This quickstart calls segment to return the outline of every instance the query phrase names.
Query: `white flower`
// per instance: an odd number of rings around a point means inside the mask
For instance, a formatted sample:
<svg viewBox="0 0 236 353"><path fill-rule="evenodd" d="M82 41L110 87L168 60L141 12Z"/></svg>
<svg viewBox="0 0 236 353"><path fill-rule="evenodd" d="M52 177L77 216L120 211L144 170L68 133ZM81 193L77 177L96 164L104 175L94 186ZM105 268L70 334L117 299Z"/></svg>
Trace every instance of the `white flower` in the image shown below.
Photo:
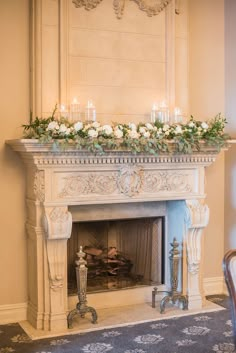
<svg viewBox="0 0 236 353"><path fill-rule="evenodd" d="M165 134L167 136L171 133L168 131L166 131Z"/></svg>
<svg viewBox="0 0 236 353"><path fill-rule="evenodd" d="M75 131L79 131L82 130L83 126L83 123L79 121L80 122L75 123L74 126Z"/></svg>
<svg viewBox="0 0 236 353"><path fill-rule="evenodd" d="M165 131L169 130L170 126L167 124L166 123L163 127L163 131L165 132Z"/></svg>
<svg viewBox="0 0 236 353"><path fill-rule="evenodd" d="M129 137L133 139L135 139L139 138L140 134L135 130L129 130L128 133Z"/></svg>
<svg viewBox="0 0 236 353"><path fill-rule="evenodd" d="M101 127L100 126L100 123L98 122L93 122L92 125L92 127L97 128Z"/></svg>
<svg viewBox="0 0 236 353"><path fill-rule="evenodd" d="M209 126L208 125L207 123L203 122L202 124L201 122L201 127L205 130L207 130Z"/></svg>
<svg viewBox="0 0 236 353"><path fill-rule="evenodd" d="M90 129L89 131L88 129L88 136L94 138L98 136L98 132L95 130L94 129Z"/></svg>
<svg viewBox="0 0 236 353"><path fill-rule="evenodd" d="M107 135L111 135L113 131L112 127L109 125L104 125L102 128L103 132Z"/></svg>
<svg viewBox="0 0 236 353"><path fill-rule="evenodd" d="M154 129L153 125L149 123L147 123L144 125L148 128L146 129L153 130Z"/></svg>
<svg viewBox="0 0 236 353"><path fill-rule="evenodd" d="M149 138L150 137L150 133L151 132L147 131L142 135L146 138Z"/></svg>
<svg viewBox="0 0 236 353"><path fill-rule="evenodd" d="M65 135L69 135L71 132L71 128L67 128L66 132L65 130Z"/></svg>
<svg viewBox="0 0 236 353"><path fill-rule="evenodd" d="M64 133L67 131L67 128L65 124L61 124L59 130L59 132Z"/></svg>
<svg viewBox="0 0 236 353"><path fill-rule="evenodd" d="M49 130L58 130L59 128L58 122L54 121L53 121L49 123L47 128L47 132Z"/></svg>
<svg viewBox="0 0 236 353"><path fill-rule="evenodd" d="M187 125L191 128L195 127L195 123L192 121Z"/></svg>
<svg viewBox="0 0 236 353"><path fill-rule="evenodd" d="M146 132L146 128L144 127L140 127L139 130L140 133L143 134Z"/></svg>
<svg viewBox="0 0 236 353"><path fill-rule="evenodd" d="M137 130L137 126L133 123L129 123L128 125L131 130Z"/></svg>
<svg viewBox="0 0 236 353"><path fill-rule="evenodd" d="M123 136L123 131L121 131L121 130L117 128L117 129L114 130L114 136L117 138L122 138Z"/></svg>
<svg viewBox="0 0 236 353"><path fill-rule="evenodd" d="M177 125L175 129L175 133L178 134L182 134L182 127L179 125Z"/></svg>

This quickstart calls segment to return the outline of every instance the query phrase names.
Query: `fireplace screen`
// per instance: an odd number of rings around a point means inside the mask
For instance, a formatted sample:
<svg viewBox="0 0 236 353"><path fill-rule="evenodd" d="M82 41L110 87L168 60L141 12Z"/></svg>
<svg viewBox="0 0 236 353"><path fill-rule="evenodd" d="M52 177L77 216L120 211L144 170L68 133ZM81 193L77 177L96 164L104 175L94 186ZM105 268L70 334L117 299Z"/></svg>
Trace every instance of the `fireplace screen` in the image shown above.
<svg viewBox="0 0 236 353"><path fill-rule="evenodd" d="M81 244L86 255L88 271L88 281L87 292L94 292L129 288L146 285L155 285L163 283L164 263L164 229L163 224L164 220L161 216L157 218L148 218L121 220L85 222L79 222L73 223L72 231L72 235L68 242L68 288L69 294L73 294L77 292L76 283L75 266L76 254Z"/></svg>

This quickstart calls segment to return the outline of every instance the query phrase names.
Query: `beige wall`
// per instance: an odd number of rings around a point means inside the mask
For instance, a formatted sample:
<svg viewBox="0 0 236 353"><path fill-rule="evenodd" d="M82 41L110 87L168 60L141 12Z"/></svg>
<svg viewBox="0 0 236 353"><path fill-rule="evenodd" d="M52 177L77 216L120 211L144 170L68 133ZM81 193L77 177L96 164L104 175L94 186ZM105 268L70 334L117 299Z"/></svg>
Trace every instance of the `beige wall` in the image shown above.
<svg viewBox="0 0 236 353"><path fill-rule="evenodd" d="M25 218L25 203L24 199L25 185L25 180L24 169L21 160L10 149L5 146L5 140L7 139L20 137L22 133L20 126L28 120L29 114L29 59L28 0L9 0L7 1L0 1L0 41L1 45L0 66L0 105L1 109L0 116L1 121L0 138L0 163L1 167L0 178L0 195L1 199L0 206L1 235L0 256L0 276L1 280L0 289L0 305L26 302L27 297L26 262L26 239L24 226Z"/></svg>
<svg viewBox="0 0 236 353"><path fill-rule="evenodd" d="M201 120L213 117L220 112L224 115L224 106L225 102L224 97L224 0L189 0L189 80L190 110L191 114L197 119ZM209 167L207 171L207 182L206 187L207 197L206 201L210 209L210 221L204 237L205 249L204 259L205 261L205 278L222 276L221 264L224 252L224 153L221 153L216 163Z"/></svg>
<svg viewBox="0 0 236 353"><path fill-rule="evenodd" d="M228 122L227 130L235 139L236 135L236 102L235 98L236 96L236 71L235 67L236 57L236 4L235 0L226 0L225 3L225 86L226 114ZM235 144L226 152L225 169L226 174L225 183L225 250L232 248L236 248L236 182L235 184L236 176L236 146Z"/></svg>

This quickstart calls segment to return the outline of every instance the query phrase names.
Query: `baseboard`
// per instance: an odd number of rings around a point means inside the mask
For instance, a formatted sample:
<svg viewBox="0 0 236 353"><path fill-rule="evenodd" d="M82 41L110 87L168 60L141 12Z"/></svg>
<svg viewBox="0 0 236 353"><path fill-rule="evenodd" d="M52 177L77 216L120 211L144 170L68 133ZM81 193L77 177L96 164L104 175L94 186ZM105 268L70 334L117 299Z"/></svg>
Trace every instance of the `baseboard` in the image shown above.
<svg viewBox="0 0 236 353"><path fill-rule="evenodd" d="M16 304L12 304L4 305L0 305L0 324L4 324L17 322L26 320L27 316L27 303L20 303Z"/></svg>
<svg viewBox="0 0 236 353"><path fill-rule="evenodd" d="M203 286L205 295L224 294L228 293L227 292L227 289L225 285L224 277L222 276L223 277L218 277L204 278L203 282Z"/></svg>

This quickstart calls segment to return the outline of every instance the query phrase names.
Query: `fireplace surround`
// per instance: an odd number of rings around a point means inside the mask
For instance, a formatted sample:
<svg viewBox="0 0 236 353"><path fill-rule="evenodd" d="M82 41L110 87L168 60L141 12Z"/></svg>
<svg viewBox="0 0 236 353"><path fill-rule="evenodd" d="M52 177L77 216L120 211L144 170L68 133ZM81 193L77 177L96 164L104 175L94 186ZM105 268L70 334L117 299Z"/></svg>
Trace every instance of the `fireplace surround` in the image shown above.
<svg viewBox="0 0 236 353"><path fill-rule="evenodd" d="M202 284L201 245L201 236L209 218L209 208L204 204L205 194L204 188L205 178L205 168L214 162L218 152L212 148L203 148L201 152L195 152L190 155L174 154L147 155L133 154L128 151L108 151L103 155L98 155L85 151L77 151L73 145L65 150L52 150L52 144L41 144L36 140L11 140L7 143L20 154L26 166L27 184L26 198L27 210L27 218L26 225L28 244L28 320L35 329L52 330L65 329L67 325L67 314L69 310L67 290L67 240L71 237L72 222L84 220L92 216L98 220L113 219L115 214L119 213L120 218L134 218L141 214L144 217L166 217L166 255L169 250L169 245L175 236L182 246L181 290L187 295L190 309L202 307L204 299ZM166 259L164 289L169 287L168 255ZM150 294L150 302L152 288L148 287Z"/></svg>

